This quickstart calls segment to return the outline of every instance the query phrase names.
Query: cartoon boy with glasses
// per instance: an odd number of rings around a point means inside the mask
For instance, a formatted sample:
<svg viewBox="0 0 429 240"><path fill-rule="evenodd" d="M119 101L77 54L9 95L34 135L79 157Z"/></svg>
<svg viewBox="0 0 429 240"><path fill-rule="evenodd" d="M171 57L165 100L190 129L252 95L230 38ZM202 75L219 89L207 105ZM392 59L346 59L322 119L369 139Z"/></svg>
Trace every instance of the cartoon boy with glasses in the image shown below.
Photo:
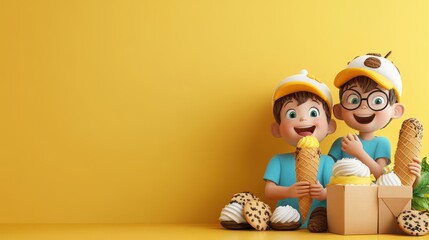
<svg viewBox="0 0 429 240"><path fill-rule="evenodd" d="M384 167L390 163L391 157L391 147L388 139L380 136L375 136L375 132L387 126L392 119L400 118L404 112L404 106L399 102L402 94L402 81L398 70L392 62L387 59L390 52L384 58L379 54L368 54L358 57L351 61L345 69L338 73L334 81L334 85L339 88L340 104L335 104L333 108L334 115L337 119L342 120L350 127L358 131L360 134L350 134L336 140L330 150L329 154L335 161L345 158L357 158L369 167L372 174L377 178L381 175ZM417 183L420 177L421 168L419 159L415 157L409 165L409 169L412 174L416 175Z"/></svg>

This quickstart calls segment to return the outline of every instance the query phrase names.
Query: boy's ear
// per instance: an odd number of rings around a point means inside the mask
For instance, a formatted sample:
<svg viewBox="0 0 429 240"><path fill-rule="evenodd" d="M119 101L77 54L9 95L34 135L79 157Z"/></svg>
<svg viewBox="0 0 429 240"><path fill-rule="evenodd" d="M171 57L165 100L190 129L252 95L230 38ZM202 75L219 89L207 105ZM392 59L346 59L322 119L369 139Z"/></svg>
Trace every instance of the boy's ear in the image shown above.
<svg viewBox="0 0 429 240"><path fill-rule="evenodd" d="M404 113L405 109L404 105L399 103L396 103L393 105L394 109L392 114L392 118L395 119L402 117Z"/></svg>
<svg viewBox="0 0 429 240"><path fill-rule="evenodd" d="M326 134L331 134L335 132L336 130L336 126L337 128L336 123L337 122L333 119L331 119L328 124L328 133Z"/></svg>
<svg viewBox="0 0 429 240"><path fill-rule="evenodd" d="M281 137L280 131L280 127L278 123L277 122L273 122L271 125L271 132L274 137L279 138Z"/></svg>
<svg viewBox="0 0 429 240"><path fill-rule="evenodd" d="M343 120L342 116L341 111L342 106L339 104L335 104L333 107L333 113L336 118L340 120Z"/></svg>

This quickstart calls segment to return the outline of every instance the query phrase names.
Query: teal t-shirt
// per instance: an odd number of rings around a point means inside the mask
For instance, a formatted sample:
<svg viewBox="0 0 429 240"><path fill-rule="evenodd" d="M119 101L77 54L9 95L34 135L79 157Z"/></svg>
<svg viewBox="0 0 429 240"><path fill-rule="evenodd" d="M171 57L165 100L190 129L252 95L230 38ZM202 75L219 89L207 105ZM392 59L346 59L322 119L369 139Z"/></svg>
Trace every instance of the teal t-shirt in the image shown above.
<svg viewBox="0 0 429 240"><path fill-rule="evenodd" d="M390 143L388 139L384 137L377 137L377 136L370 140L363 140L358 136L362 144L363 148L369 156L371 156L375 161L379 158L388 158L388 164L390 164L391 154L391 147ZM336 161L337 161L343 158L353 158L353 157L342 151L341 148L342 137L336 140L333 144L330 150L328 155L329 155Z"/></svg>
<svg viewBox="0 0 429 240"><path fill-rule="evenodd" d="M290 186L296 182L296 168L294 154L292 153L288 153L286 154L279 154L274 156L270 161L265 171L264 180L269 180L280 186ZM334 163L333 159L329 156L325 155L321 155L320 160L317 178L324 188L329 183L332 172L332 168ZM288 198L277 201L277 206L284 206L289 205L299 211L298 198ZM306 228L309 220L309 216L314 209L321 206L326 207L326 200L320 201L313 199L312 205L309 214L306 219L306 222L302 224L302 228Z"/></svg>

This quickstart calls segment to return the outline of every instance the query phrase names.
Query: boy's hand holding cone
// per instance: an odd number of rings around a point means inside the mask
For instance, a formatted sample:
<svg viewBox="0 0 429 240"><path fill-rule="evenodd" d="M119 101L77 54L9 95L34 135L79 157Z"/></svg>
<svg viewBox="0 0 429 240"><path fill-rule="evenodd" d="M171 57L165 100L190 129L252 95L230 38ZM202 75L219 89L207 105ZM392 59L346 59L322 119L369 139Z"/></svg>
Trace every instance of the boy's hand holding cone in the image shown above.
<svg viewBox="0 0 429 240"><path fill-rule="evenodd" d="M299 140L297 146L295 158L296 160L296 178L297 182L305 181L311 184L316 183L320 159L320 154L319 142L315 137L311 136L307 136ZM301 215L302 220L304 223L311 207L312 199L309 194L305 196L299 198L299 207Z"/></svg>
<svg viewBox="0 0 429 240"><path fill-rule="evenodd" d="M395 154L395 163L394 170L404 186L413 186L416 176L410 172L408 165L413 162L413 158L419 158L421 147L422 146L423 128L422 124L415 118L411 118L405 120L402 125L399 135L398 143L397 148Z"/></svg>

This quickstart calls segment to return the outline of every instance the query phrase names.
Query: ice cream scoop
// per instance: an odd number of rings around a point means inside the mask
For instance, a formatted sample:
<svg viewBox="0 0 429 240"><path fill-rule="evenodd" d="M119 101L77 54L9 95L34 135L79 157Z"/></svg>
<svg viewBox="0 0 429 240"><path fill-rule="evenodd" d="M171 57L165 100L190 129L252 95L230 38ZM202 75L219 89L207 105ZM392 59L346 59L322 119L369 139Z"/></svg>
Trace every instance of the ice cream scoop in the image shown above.
<svg viewBox="0 0 429 240"><path fill-rule="evenodd" d="M297 210L292 207L288 205L286 206L280 206L276 208L270 220L271 222L276 223L283 223L298 222L300 218L300 216Z"/></svg>
<svg viewBox="0 0 429 240"><path fill-rule="evenodd" d="M300 139L297 145L298 148L318 148L319 146L319 142L316 137L312 136L307 136Z"/></svg>
<svg viewBox="0 0 429 240"><path fill-rule="evenodd" d="M368 167L360 161L354 158L344 158L339 160L334 164L332 172L332 176L329 184L350 185L368 185L373 184L370 175L370 171Z"/></svg>
<svg viewBox="0 0 429 240"><path fill-rule="evenodd" d="M397 175L393 172L389 172L391 173L388 173L381 175L378 179L376 183L377 185L390 186L401 186L401 181Z"/></svg>
<svg viewBox="0 0 429 240"><path fill-rule="evenodd" d="M233 221L237 223L246 223L246 221L243 214L243 206L238 203L236 203L234 202L227 205L222 209L219 221Z"/></svg>
<svg viewBox="0 0 429 240"><path fill-rule="evenodd" d="M360 161L354 158L343 158L335 163L333 167L332 174L334 176L352 176L365 177L369 177L370 175L370 171L368 167Z"/></svg>

